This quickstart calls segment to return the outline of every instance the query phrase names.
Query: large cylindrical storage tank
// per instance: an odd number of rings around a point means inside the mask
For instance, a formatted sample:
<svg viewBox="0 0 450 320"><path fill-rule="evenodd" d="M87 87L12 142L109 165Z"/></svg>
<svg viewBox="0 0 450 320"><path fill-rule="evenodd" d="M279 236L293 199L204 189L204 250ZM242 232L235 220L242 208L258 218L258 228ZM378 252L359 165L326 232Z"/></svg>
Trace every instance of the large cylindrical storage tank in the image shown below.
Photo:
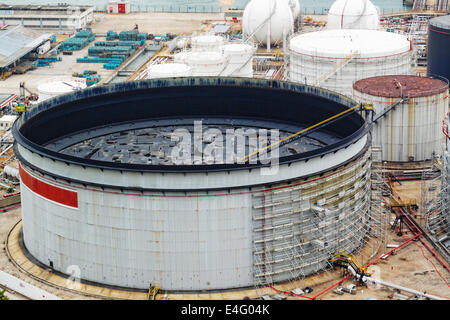
<svg viewBox="0 0 450 320"><path fill-rule="evenodd" d="M53 79L49 81L44 82L38 85L38 94L39 98L38 103L54 97L64 94L83 89L87 87L85 79L71 78L73 79Z"/></svg>
<svg viewBox="0 0 450 320"><path fill-rule="evenodd" d="M222 73L221 75L225 76L246 77L253 77L253 55L255 51L252 45L244 44L229 44L222 47L227 67Z"/></svg>
<svg viewBox="0 0 450 320"><path fill-rule="evenodd" d="M352 95L352 86L355 81L368 77L395 74L407 75L415 73L415 60L411 44L406 36L392 33L373 30L363 30L344 29L340 30L328 30L303 34L292 37L289 44L289 77L290 81L318 86L350 96Z"/></svg>
<svg viewBox="0 0 450 320"><path fill-rule="evenodd" d="M437 17L429 20L428 42L427 63L427 74L430 76L440 76L450 80L450 65L449 61L450 43L450 14L445 16Z"/></svg>
<svg viewBox="0 0 450 320"><path fill-rule="evenodd" d="M336 29L366 29L377 30L379 26L379 16L377 8L372 3L370 0L338 0L333 3L328 12L327 23L327 29L331 30Z"/></svg>
<svg viewBox="0 0 450 320"><path fill-rule="evenodd" d="M160 64L152 65L147 68L147 79L161 78L176 77L186 77L191 75L191 69L188 65L184 64L176 63L166 63L164 64Z"/></svg>
<svg viewBox="0 0 450 320"><path fill-rule="evenodd" d="M191 42L191 46L193 51L205 51L209 52L216 51L220 51L222 46L224 45L225 40L223 37L214 35L199 35L201 36L196 36L192 37Z"/></svg>
<svg viewBox="0 0 450 320"><path fill-rule="evenodd" d="M359 80L353 86L353 98L358 101L373 104L376 118L396 103L403 101L377 120L373 125L372 135L373 145L381 148L381 160L394 162L423 161L432 159L433 155L442 155L442 140L441 127L442 119L448 111L449 99L448 83L438 79L413 76L396 75L375 77Z"/></svg>
<svg viewBox="0 0 450 320"><path fill-rule="evenodd" d="M78 265L82 279L108 285L144 289L155 283L163 290L214 290L246 287L286 281L327 268L330 252L350 253L359 248L370 231L370 142L367 123L358 113L352 112L303 137L243 162L241 157L270 139L271 143L355 106L355 101L328 91L298 84L256 79L208 77L147 80L100 86L47 101L23 115L14 125L15 152L20 162L24 250L45 265L51 264L54 270L64 273L70 265ZM241 141L246 151L228 161L229 150L232 156L241 134L256 138L257 144ZM208 155L215 154L213 163Z"/></svg>
<svg viewBox="0 0 450 320"><path fill-rule="evenodd" d="M243 33L245 38L250 38L259 43L266 44L273 44L283 42L283 37L287 37L293 32L294 20L292 12L287 1L271 0L252 0L247 5L244 11L243 18Z"/></svg>
<svg viewBox="0 0 450 320"><path fill-rule="evenodd" d="M196 52L192 51L186 55L184 60L187 65L189 65L192 70L192 76L217 76L223 72L226 66L225 63L225 58L221 52L210 52L202 51Z"/></svg>

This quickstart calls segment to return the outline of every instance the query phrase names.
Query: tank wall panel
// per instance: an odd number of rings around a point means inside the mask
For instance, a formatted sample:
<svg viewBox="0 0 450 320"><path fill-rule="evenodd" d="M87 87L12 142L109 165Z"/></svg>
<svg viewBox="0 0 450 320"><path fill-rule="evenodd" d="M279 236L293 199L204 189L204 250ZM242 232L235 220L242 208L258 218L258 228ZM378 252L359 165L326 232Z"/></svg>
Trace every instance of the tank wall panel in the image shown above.
<svg viewBox="0 0 450 320"><path fill-rule="evenodd" d="M152 283L158 282L162 288L173 290L194 290L252 286L251 231L250 198L248 194L223 197L195 197L134 196L122 195L78 189L79 209L67 208L43 198L22 185L23 214L25 242L28 250L39 260L48 265L50 259L53 263L55 269L65 272L69 266L76 265L81 268L81 278L107 284L145 289Z"/></svg>
<svg viewBox="0 0 450 320"><path fill-rule="evenodd" d="M308 274L319 270L325 266L330 252L336 250L348 252L355 250L368 230L370 194L370 159L368 151L359 159L328 173L279 185L274 189L268 188L220 190L211 193L151 192L120 191L116 189L100 189L59 182L26 168L27 172L40 180L52 185L76 191L78 198L78 208L71 208L46 199L32 191L22 182L23 222L25 244L30 254L48 266L51 260L55 269L67 274L69 266L79 266L82 279L118 286L147 289L151 283L158 283L164 290L210 290L253 286L260 281L261 250L265 247L277 250L267 252L264 263L270 266L270 274L263 277L275 282L290 280L295 274ZM312 211L311 206L321 206L329 210L325 217L319 217ZM313 244L315 239L329 243L327 250L322 250ZM264 214L274 216L264 223L261 219L264 205L268 206Z"/></svg>

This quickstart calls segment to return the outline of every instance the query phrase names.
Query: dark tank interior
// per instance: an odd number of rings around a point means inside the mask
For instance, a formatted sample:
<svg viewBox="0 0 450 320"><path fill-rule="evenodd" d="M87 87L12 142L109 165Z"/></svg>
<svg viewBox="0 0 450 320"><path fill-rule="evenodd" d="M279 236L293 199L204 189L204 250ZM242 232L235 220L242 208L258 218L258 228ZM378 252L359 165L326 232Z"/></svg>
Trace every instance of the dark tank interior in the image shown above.
<svg viewBox="0 0 450 320"><path fill-rule="evenodd" d="M59 97L45 102L14 127L14 135L19 141L35 151L58 160L95 166L142 170L165 170L169 166L186 169L184 165L173 165L170 160L171 149L176 143L171 136L176 129L183 129L195 138L195 121L202 123L202 149L209 143L204 133L210 130L222 133L225 138L227 130L256 130L258 139L263 130L278 130L280 140L346 110L354 105L350 99L344 99L327 91L316 88L310 93L304 85L252 79L247 80L211 78L178 78L173 80L153 80L102 86ZM300 160L334 151L347 146L368 132L363 118L356 112L351 112L344 118L334 121L289 143L279 144L280 163ZM193 163L193 167L209 169L213 167L202 161ZM255 150L255 146L247 140L245 147L246 156ZM216 167L237 168L251 164L220 164ZM273 142L269 136L268 145ZM191 146L194 153L195 142Z"/></svg>

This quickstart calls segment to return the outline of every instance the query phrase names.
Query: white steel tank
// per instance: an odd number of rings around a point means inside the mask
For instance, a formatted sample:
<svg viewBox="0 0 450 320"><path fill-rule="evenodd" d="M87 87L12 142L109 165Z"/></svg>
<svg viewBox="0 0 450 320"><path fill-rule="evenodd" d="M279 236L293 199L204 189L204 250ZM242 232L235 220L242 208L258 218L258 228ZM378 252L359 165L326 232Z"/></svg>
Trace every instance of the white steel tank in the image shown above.
<svg viewBox="0 0 450 320"><path fill-rule="evenodd" d="M327 29L371 29L376 30L379 26L379 14L377 9L370 0L338 0L333 3L328 12L328 16Z"/></svg>
<svg viewBox="0 0 450 320"><path fill-rule="evenodd" d="M292 12L287 1L269 0L252 0L245 8L243 16L243 33L245 38L251 38L257 42L264 44L275 44L283 41L283 36L288 37L293 31L294 20Z"/></svg>
<svg viewBox="0 0 450 320"><path fill-rule="evenodd" d="M214 35L199 35L201 36L196 36L191 39L191 46L193 51L209 51L207 52L216 51L220 51L223 44L224 44L225 40L223 37Z"/></svg>
<svg viewBox="0 0 450 320"><path fill-rule="evenodd" d="M147 79L161 78L178 77L185 77L191 75L191 69L188 65L184 64L176 63L166 63L164 64L160 64L152 65L147 68Z"/></svg>
<svg viewBox="0 0 450 320"><path fill-rule="evenodd" d="M367 77L394 74L406 75L415 73L415 63L414 54L411 43L406 36L387 32L372 30L339 29L341 30L329 30L307 33L291 37L289 45L289 79L294 82L305 83L309 85L319 86L348 96L352 96L352 85L356 81Z"/></svg>
<svg viewBox="0 0 450 320"><path fill-rule="evenodd" d="M410 161L422 161L431 159L433 155L442 155L442 120L448 111L449 99L448 83L437 79L413 76L389 75L358 80L353 86L353 96L355 101L373 104L375 112L372 137L374 146L381 147L383 161L403 162ZM400 103L388 112L382 113L396 103Z"/></svg>
<svg viewBox="0 0 450 320"><path fill-rule="evenodd" d="M43 83L38 86L38 92L39 98L38 103L57 96L68 93L78 90L84 89L87 87L85 79L79 78L72 78L70 79L53 79L49 81Z"/></svg>
<svg viewBox="0 0 450 320"><path fill-rule="evenodd" d="M247 77L253 77L253 58L254 50L253 46L246 44L228 44L223 47L223 54L226 58L227 62L227 66L222 75L226 76Z"/></svg>
<svg viewBox="0 0 450 320"><path fill-rule="evenodd" d="M192 71L192 76L216 76L220 74L224 71L226 62L225 58L221 52L195 51L197 52L191 52L187 55L185 59L185 63L191 67Z"/></svg>

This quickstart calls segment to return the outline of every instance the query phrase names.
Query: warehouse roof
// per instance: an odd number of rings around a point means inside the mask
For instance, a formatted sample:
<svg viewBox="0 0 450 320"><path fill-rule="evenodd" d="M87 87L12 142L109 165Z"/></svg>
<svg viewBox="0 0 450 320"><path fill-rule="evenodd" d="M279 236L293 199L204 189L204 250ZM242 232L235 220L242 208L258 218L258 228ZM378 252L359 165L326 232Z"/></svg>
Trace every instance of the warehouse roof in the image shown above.
<svg viewBox="0 0 450 320"><path fill-rule="evenodd" d="M37 14L54 15L70 15L74 13L71 10L72 6L67 4L63 5L16 5L0 4L0 14L11 15L33 15ZM81 12L94 8L94 6L86 5L77 5L76 8Z"/></svg>
<svg viewBox="0 0 450 320"><path fill-rule="evenodd" d="M47 33L41 35L37 32L25 28L21 26L17 26L8 30L0 32L0 68L8 66L32 51L51 38L53 34Z"/></svg>

